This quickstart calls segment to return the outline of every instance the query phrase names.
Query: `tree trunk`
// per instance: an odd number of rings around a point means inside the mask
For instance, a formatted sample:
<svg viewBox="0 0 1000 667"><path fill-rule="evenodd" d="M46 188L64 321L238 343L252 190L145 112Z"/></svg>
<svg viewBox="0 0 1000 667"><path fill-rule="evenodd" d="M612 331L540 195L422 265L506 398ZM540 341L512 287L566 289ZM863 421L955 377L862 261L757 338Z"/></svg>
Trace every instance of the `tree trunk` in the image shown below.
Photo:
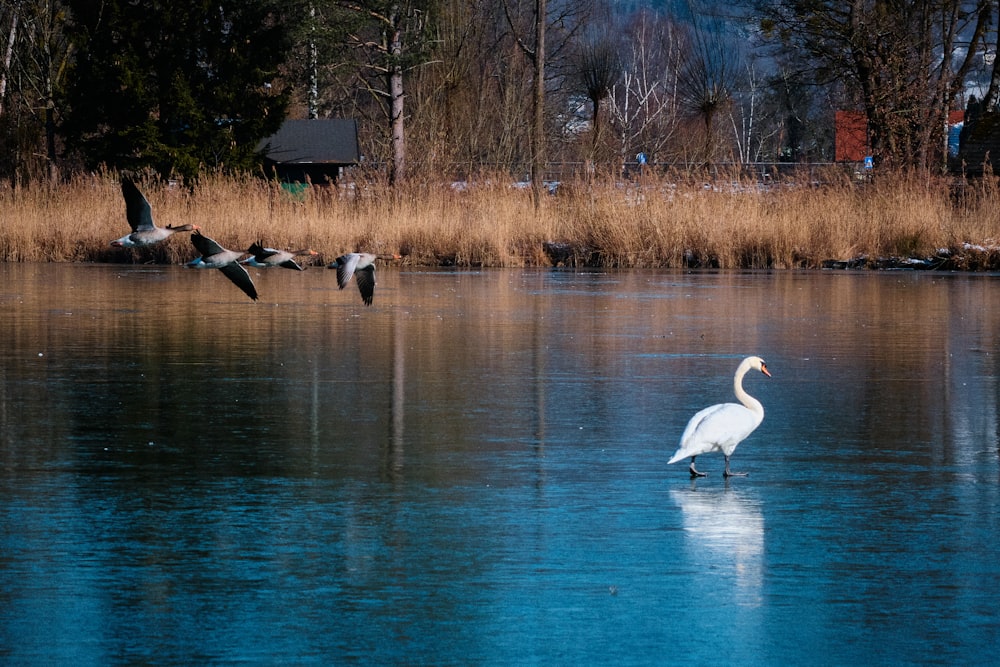
<svg viewBox="0 0 1000 667"><path fill-rule="evenodd" d="M391 144L393 162L390 175L390 182L394 185L404 182L406 175L405 127L404 104L405 98L404 93L403 70L400 61L402 55L403 19L401 7L394 6L391 17L390 38L388 42L388 50L390 62L388 76L388 84L390 101Z"/></svg>
<svg viewBox="0 0 1000 667"><path fill-rule="evenodd" d="M994 54L994 59L992 65L990 83L986 94L983 101L983 110L988 111L994 111L1000 101L1000 57Z"/></svg>
<svg viewBox="0 0 1000 667"><path fill-rule="evenodd" d="M597 98L592 98L592 117L593 131L591 151L591 159L596 166L598 154L601 128L600 121L600 104L601 100Z"/></svg>
<svg viewBox="0 0 1000 667"><path fill-rule="evenodd" d="M531 175L533 200L536 209L541 206L542 194L544 187L545 149L544 107L545 101L545 37L546 15L546 0L536 0L536 46L534 56L534 75L535 79L534 98L533 136Z"/></svg>
<svg viewBox="0 0 1000 667"><path fill-rule="evenodd" d="M315 41L316 23L316 12L314 4L310 3L309 9L311 26L310 27L310 39L308 45L308 81L309 85L307 106L309 119L318 119L318 49Z"/></svg>
<svg viewBox="0 0 1000 667"><path fill-rule="evenodd" d="M51 186L55 186L58 181L58 173L56 143L55 100L50 96L46 104L45 115L45 127L48 170L49 181Z"/></svg>
<svg viewBox="0 0 1000 667"><path fill-rule="evenodd" d="M10 31L4 56L2 72L0 70L0 116L3 112L3 106L10 67L12 60L13 50L16 39L19 17L18 10L20 4L14 4Z"/></svg>
<svg viewBox="0 0 1000 667"><path fill-rule="evenodd" d="M403 75L400 67L395 66L390 76L391 116L391 137L393 160L391 179L393 184L401 183L406 178L406 163L404 110Z"/></svg>

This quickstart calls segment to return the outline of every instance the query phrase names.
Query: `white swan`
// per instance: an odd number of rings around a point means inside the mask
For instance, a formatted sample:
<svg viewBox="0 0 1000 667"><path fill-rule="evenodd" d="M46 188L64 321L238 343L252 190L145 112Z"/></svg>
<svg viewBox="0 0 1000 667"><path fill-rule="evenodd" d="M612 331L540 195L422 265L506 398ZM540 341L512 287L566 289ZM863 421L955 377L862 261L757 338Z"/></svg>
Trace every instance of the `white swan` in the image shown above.
<svg viewBox="0 0 1000 667"><path fill-rule="evenodd" d="M687 457L691 459L689 470L692 477L706 476L695 468L696 455L722 450L725 459L724 477L747 475L743 473L731 472L729 466L730 457L738 444L750 435L762 422L764 415L763 405L743 389L742 380L750 370L757 370L770 377L764 360L757 356L750 356L741 362L734 375L734 392L740 403L726 403L713 405L698 412L689 422L681 437L679 448L667 463L672 464Z"/></svg>

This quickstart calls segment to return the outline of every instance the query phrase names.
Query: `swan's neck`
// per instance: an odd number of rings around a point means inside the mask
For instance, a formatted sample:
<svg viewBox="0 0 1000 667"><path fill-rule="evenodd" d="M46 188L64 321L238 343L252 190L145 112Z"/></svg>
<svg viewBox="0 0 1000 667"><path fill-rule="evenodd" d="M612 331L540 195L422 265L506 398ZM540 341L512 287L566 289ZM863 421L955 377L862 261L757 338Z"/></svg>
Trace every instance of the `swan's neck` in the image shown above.
<svg viewBox="0 0 1000 667"><path fill-rule="evenodd" d="M753 412L762 416L764 411L761 403L744 390L742 383L744 377L750 369L750 366L742 366L741 364L736 373L734 379L734 392L738 400L746 407Z"/></svg>

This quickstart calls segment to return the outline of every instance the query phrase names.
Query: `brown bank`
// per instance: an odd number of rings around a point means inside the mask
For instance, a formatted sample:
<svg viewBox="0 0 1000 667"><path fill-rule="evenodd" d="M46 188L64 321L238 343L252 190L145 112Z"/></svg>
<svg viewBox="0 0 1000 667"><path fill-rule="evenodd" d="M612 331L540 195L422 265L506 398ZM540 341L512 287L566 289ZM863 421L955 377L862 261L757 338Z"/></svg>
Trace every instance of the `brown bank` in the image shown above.
<svg viewBox="0 0 1000 667"><path fill-rule="evenodd" d="M486 267L581 265L621 268L914 268L968 270L1000 270L1000 188L993 177L967 182L960 189L947 179L887 177L861 187L835 175L820 184L789 181L764 187L737 181L707 183L693 177L563 183L536 211L529 193L502 176L483 176L459 188L436 182L412 182L397 190L376 182L353 182L334 189L309 188L301 194L289 193L278 184L257 179L206 175L194 184L168 184L153 180L138 182L151 205L157 226L196 225L228 248L246 248L258 240L278 249L309 247L319 252L305 261L318 267L349 251L402 254L407 265ZM59 186L0 187L0 261L60 261L184 263L197 254L183 233L149 250L114 248L109 243L129 230L117 173L80 175Z"/></svg>

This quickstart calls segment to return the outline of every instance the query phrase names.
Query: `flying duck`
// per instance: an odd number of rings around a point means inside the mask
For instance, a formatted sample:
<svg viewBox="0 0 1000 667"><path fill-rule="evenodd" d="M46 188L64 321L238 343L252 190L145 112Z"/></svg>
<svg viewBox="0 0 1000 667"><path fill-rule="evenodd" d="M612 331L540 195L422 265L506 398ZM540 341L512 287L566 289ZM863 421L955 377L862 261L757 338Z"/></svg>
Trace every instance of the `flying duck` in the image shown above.
<svg viewBox="0 0 1000 667"><path fill-rule="evenodd" d="M389 260L400 259L400 255L394 254L348 253L337 258L328 268L337 270L337 281L340 289L344 289L350 280L352 276L356 275L356 281L364 303L370 306L373 300L375 281L375 267L374 262L378 259Z"/></svg>
<svg viewBox="0 0 1000 667"><path fill-rule="evenodd" d="M199 229L198 225L188 224L177 226L156 227L153 221L150 204L132 180L124 175L121 180L121 187L126 206L126 217L133 232L111 242L111 246L129 248L150 246L160 242L179 232L195 231Z"/></svg>
<svg viewBox="0 0 1000 667"><path fill-rule="evenodd" d="M217 268L231 281L254 301L258 300L258 293L248 272L238 261L245 253L226 249L196 229L191 236L192 243L203 256L188 263L189 268Z"/></svg>
<svg viewBox="0 0 1000 667"><path fill-rule="evenodd" d="M295 256L316 256L318 252L308 249L304 249L292 251L278 250L273 248L265 247L258 241L250 246L247 251L253 256L242 261L243 264L260 268L267 268L276 266L291 269L302 271L303 267L294 261Z"/></svg>

